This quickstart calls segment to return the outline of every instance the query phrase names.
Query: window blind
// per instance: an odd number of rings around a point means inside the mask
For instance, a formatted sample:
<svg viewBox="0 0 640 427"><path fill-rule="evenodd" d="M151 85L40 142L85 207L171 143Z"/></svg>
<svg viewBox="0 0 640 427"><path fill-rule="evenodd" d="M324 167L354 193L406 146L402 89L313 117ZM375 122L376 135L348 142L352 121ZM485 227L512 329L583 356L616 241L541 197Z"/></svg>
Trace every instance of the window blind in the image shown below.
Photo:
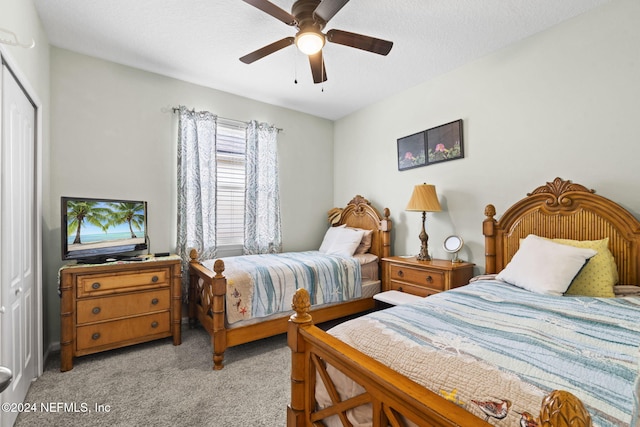
<svg viewBox="0 0 640 427"><path fill-rule="evenodd" d="M219 121L217 129L217 146L216 150L217 172L217 246L228 246L243 245L244 235L244 216L246 148L246 126Z"/></svg>

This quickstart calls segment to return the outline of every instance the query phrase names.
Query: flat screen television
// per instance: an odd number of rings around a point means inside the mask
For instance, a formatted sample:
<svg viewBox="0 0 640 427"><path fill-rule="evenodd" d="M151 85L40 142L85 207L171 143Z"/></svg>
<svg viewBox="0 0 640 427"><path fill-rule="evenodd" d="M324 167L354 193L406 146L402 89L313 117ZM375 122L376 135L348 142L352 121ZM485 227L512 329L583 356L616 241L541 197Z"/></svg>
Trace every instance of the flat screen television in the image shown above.
<svg viewBox="0 0 640 427"><path fill-rule="evenodd" d="M143 201L71 197L61 197L62 260L76 260L80 262L100 263L115 259L120 259L132 256L134 251L146 250L148 246L147 231L147 203Z"/></svg>

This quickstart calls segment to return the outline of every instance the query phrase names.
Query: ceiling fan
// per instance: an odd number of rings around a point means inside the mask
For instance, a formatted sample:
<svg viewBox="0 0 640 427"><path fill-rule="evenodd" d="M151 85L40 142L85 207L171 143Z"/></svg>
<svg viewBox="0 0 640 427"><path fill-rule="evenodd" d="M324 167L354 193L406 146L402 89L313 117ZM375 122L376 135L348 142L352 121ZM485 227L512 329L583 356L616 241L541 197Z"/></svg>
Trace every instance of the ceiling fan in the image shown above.
<svg viewBox="0 0 640 427"><path fill-rule="evenodd" d="M322 53L322 49L326 41L332 42L382 55L387 55L393 46L392 42L368 36L335 29L331 29L325 34L321 32L328 22L349 0L298 0L293 4L291 14L267 0L242 0L290 26L295 26L298 30L295 36L287 37L263 47L240 58L242 62L249 64L295 43L299 50L308 55L312 72L314 83L320 83L328 80Z"/></svg>

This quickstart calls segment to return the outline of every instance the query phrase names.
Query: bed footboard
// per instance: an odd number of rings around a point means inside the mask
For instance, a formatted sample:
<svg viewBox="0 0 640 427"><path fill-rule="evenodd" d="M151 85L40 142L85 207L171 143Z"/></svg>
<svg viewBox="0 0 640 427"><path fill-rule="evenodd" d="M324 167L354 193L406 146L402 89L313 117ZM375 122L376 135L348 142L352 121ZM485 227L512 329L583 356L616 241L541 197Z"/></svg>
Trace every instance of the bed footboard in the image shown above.
<svg viewBox="0 0 640 427"><path fill-rule="evenodd" d="M338 416L344 425L351 425L346 418L347 410L367 404L371 405L372 426L406 426L406 419L420 426L486 426L490 425L455 404L369 357L314 326L309 311L309 296L306 290L299 288L294 297L292 306L296 313L289 319L288 344L292 352L291 381L291 402L288 408L287 427L311 426L330 416ZM563 391L554 391L544 399L537 425L541 427L564 427L591 426L591 418L581 402L573 394ZM363 387L364 393L342 401L326 370L326 365L331 365ZM323 382L329 393L333 406L321 410L317 409L315 397L316 376Z"/></svg>

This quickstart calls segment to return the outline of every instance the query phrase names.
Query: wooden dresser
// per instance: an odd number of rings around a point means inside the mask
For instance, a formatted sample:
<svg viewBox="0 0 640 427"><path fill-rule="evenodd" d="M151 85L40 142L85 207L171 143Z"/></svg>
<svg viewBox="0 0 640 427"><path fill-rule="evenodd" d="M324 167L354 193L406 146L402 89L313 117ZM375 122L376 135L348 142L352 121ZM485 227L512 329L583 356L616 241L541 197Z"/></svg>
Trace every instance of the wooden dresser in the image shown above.
<svg viewBox="0 0 640 427"><path fill-rule="evenodd" d="M122 262L99 265L67 265L60 269L61 321L61 371L72 370L74 357L94 353L166 337L173 337L173 345L181 345L181 260L177 255L134 262Z"/></svg>
<svg viewBox="0 0 640 427"><path fill-rule="evenodd" d="M419 261L414 257L395 257L382 258L382 292L393 290L409 293L420 296L426 296L457 287L466 285L473 276L474 263L460 262L453 262L446 260Z"/></svg>

